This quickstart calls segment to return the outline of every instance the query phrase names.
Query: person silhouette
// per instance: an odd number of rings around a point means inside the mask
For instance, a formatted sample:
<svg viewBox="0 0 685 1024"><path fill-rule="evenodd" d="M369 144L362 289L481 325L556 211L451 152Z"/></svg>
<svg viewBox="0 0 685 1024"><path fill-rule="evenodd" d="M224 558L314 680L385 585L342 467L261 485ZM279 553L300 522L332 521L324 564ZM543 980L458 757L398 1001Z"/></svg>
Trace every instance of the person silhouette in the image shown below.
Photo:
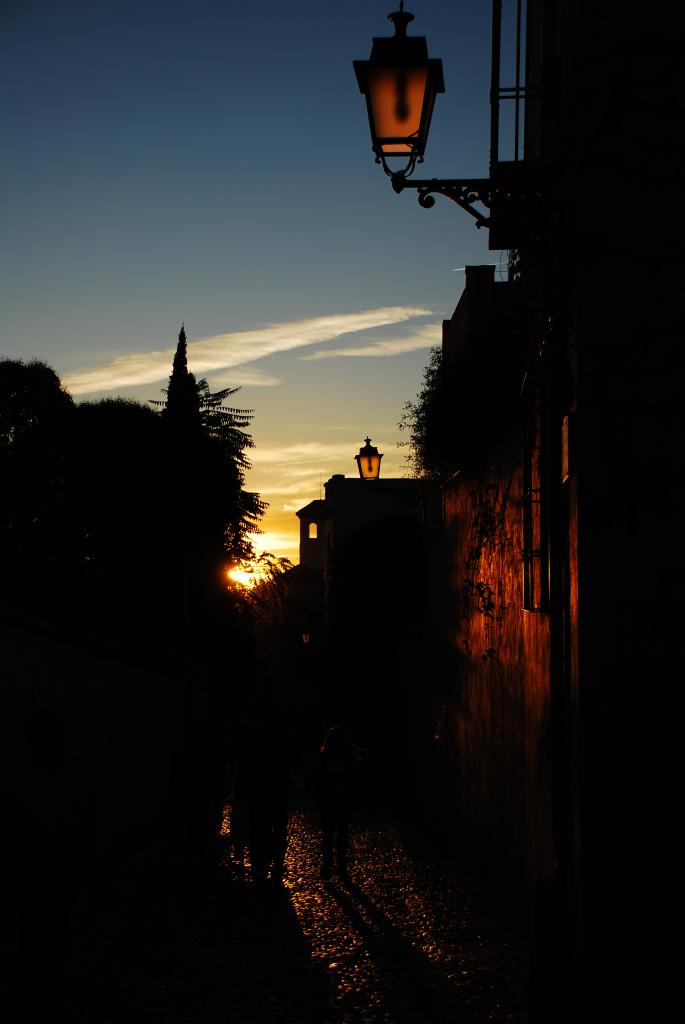
<svg viewBox="0 0 685 1024"><path fill-rule="evenodd" d="M253 882L262 883L269 878L278 885L283 877L287 844L288 807L292 766L297 763L292 735L283 723L278 712L272 709L267 711L261 722L250 729L243 751L244 790L247 808L248 826L248 842Z"/></svg>
<svg viewBox="0 0 685 1024"><path fill-rule="evenodd" d="M250 802L249 795L249 769L252 735L255 725L248 717L244 716L240 722L237 738L234 739L232 753L228 767L227 780L229 788L231 811L229 837L229 846L234 863L241 868L244 867L245 852L249 847Z"/></svg>
<svg viewBox="0 0 685 1024"><path fill-rule="evenodd" d="M326 880L331 877L335 851L338 875L343 880L347 879L349 831L357 781L359 761L356 745L339 726L333 726L328 730L313 770L312 787L320 817L322 837L320 878Z"/></svg>

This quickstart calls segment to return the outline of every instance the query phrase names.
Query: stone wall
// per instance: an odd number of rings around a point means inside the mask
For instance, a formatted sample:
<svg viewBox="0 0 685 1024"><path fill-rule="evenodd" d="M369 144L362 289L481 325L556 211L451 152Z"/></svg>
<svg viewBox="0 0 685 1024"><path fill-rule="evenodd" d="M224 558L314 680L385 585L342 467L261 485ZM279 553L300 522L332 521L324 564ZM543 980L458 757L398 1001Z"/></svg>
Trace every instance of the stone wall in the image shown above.
<svg viewBox="0 0 685 1024"><path fill-rule="evenodd" d="M547 615L522 609L522 478L518 438L478 481L458 477L444 490L443 507L446 534L448 615L445 625L451 667L446 681L448 748L450 753L448 793L456 808L460 824L485 856L492 856L500 866L507 865L516 883L526 891L539 879L550 875L553 868L550 762L549 624Z"/></svg>

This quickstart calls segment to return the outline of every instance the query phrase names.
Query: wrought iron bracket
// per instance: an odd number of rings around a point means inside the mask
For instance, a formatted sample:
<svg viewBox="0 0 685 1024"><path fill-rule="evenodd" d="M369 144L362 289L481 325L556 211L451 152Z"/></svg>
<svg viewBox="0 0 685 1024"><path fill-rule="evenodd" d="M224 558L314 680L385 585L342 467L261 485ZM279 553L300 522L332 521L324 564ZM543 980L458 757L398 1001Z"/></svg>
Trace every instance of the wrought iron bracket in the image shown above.
<svg viewBox="0 0 685 1024"><path fill-rule="evenodd" d="M435 202L434 194L442 195L456 203L476 220L476 227L490 227L491 221L489 216L472 205L478 203L489 211L491 207L493 189L489 179L442 179L408 180L405 172L397 172L391 175L391 183L394 190L398 194L408 187L418 191L418 202L424 208L428 209L434 206Z"/></svg>

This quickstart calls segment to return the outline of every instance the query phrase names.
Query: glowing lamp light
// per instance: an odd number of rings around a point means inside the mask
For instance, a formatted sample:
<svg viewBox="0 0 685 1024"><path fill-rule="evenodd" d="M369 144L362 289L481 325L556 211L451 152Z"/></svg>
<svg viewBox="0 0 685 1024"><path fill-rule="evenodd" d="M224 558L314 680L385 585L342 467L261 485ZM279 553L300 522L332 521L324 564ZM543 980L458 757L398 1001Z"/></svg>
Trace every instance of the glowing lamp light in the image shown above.
<svg viewBox="0 0 685 1024"><path fill-rule="evenodd" d="M353 61L360 92L365 96L373 148L377 162L382 162L387 171L386 157L406 157L410 169L423 158L436 95L444 90L442 63L440 59L429 59L425 37L410 37L406 34L408 24L415 19L412 14L404 11L404 3L400 2L400 10L387 15L395 28L395 37L374 37L369 61Z"/></svg>
<svg viewBox="0 0 685 1024"><path fill-rule="evenodd" d="M365 480L378 480L380 472L380 465L383 454L379 454L378 449L370 444L370 437L366 437L364 445L355 457L358 467L360 477Z"/></svg>

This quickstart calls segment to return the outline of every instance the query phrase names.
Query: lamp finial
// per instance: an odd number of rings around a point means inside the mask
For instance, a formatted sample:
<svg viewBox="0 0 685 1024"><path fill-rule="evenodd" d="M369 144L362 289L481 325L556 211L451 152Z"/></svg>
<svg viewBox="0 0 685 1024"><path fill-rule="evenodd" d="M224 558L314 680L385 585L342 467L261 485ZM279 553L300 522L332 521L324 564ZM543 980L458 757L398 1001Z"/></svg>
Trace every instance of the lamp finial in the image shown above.
<svg viewBox="0 0 685 1024"><path fill-rule="evenodd" d="M404 10L404 2L401 0L399 10L388 15L388 19L394 24L396 37L406 37L407 26L414 20L414 15L409 12Z"/></svg>

